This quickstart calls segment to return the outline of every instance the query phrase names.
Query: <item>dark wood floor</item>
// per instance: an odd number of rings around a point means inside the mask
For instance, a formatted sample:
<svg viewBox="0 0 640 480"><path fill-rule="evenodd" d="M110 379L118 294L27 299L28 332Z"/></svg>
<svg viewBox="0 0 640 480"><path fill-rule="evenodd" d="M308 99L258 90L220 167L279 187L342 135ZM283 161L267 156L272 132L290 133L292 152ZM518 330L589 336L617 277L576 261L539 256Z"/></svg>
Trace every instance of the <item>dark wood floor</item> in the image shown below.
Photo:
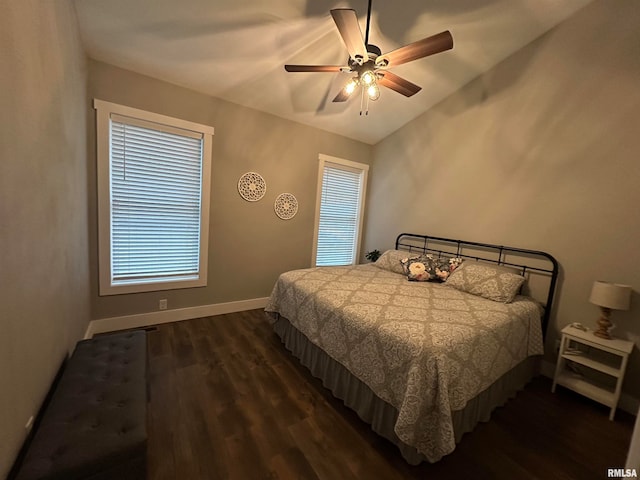
<svg viewBox="0 0 640 480"><path fill-rule="evenodd" d="M609 422L606 408L563 389L551 395L549 379L538 378L503 407L495 411L490 422L481 424L458 445L456 451L439 462L412 467L406 464L395 447L375 434L350 410L337 400L286 351L271 329L261 310L245 312L161 325L148 334L150 375L149 433L148 456L150 479L239 479L319 479L326 480L361 479L606 479L606 468L623 468L633 425L633 417L620 412L615 422Z"/></svg>

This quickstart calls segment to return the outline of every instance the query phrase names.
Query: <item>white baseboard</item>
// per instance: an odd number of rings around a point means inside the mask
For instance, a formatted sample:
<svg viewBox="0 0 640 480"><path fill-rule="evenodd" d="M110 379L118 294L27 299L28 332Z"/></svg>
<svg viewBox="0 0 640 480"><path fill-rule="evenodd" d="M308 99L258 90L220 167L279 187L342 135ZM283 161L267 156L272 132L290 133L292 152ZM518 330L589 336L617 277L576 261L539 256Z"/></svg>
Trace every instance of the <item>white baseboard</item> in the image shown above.
<svg viewBox="0 0 640 480"><path fill-rule="evenodd" d="M640 400L629 395L623 392L620 397L618 405L618 408L622 410L635 416L638 414L640 406ZM541 367L541 374L549 378L553 379L555 372L555 364L548 361L543 361Z"/></svg>
<svg viewBox="0 0 640 480"><path fill-rule="evenodd" d="M238 312L266 307L268 297L259 298L230 302L177 309L158 311L124 316L99 319L94 320L90 322L84 337L85 339L89 339L95 334L127 329L144 327L154 325L210 316Z"/></svg>

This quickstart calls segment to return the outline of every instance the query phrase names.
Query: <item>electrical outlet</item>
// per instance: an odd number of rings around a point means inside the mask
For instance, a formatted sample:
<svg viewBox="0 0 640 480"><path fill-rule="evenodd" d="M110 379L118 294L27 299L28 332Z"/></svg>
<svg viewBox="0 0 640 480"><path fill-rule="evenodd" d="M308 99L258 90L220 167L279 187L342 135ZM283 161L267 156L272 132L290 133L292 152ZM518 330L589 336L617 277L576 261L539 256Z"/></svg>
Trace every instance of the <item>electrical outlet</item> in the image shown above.
<svg viewBox="0 0 640 480"><path fill-rule="evenodd" d="M160 299L159 302L159 310L166 310L168 307L167 299Z"/></svg>
<svg viewBox="0 0 640 480"><path fill-rule="evenodd" d="M25 429L28 431L26 432L30 431L33 425L34 419L33 414L28 420L25 426Z"/></svg>

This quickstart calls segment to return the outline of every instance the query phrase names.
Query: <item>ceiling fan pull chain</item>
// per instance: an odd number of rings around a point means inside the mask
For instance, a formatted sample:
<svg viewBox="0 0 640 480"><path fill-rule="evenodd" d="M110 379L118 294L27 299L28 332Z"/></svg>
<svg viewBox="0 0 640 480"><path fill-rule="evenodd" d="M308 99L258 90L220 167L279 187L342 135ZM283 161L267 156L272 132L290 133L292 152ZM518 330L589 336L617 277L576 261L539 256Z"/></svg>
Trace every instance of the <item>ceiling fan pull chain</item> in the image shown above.
<svg viewBox="0 0 640 480"><path fill-rule="evenodd" d="M369 103L369 96L365 93L365 89L363 87L362 92L361 101L360 114L362 116L364 110L364 115L368 117Z"/></svg>

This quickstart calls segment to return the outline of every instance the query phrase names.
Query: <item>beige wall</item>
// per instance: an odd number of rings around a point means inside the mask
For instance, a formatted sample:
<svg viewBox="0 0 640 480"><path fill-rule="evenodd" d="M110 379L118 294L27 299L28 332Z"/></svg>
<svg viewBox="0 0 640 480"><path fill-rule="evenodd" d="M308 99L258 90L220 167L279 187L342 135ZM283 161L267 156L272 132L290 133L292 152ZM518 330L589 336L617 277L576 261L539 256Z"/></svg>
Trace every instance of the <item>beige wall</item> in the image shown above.
<svg viewBox="0 0 640 480"><path fill-rule="evenodd" d="M157 311L159 299L166 298L170 309L213 304L268 296L279 274L286 270L309 267L311 259L314 223L318 154L322 153L369 164L372 157L372 147L368 145L204 95L193 91L95 61L89 61L88 113L93 122L94 112L90 107L92 97L213 126L216 130L213 138L209 260L209 280L208 287L148 293L99 297L97 293L96 193L95 170L95 126L90 122L89 130L90 210L92 232L90 242L92 273L92 315L94 319ZM255 171L263 175L267 183L267 194L259 202L245 202L236 191L239 176L248 171ZM277 218L272 207L276 196L284 192L294 193L299 202L299 212L292 220L284 221Z"/></svg>
<svg viewBox="0 0 640 480"><path fill-rule="evenodd" d="M33 0L2 2L0 18L0 390L0 479L6 475L26 435L25 425L29 417L36 413L64 357L85 331L89 320L88 232L86 150L86 61L80 45L73 6L67 1L45 2Z"/></svg>
<svg viewBox="0 0 640 480"><path fill-rule="evenodd" d="M562 267L556 314L547 339L547 360L554 361L554 343L560 328L573 321L593 327L599 311L588 302L591 285L596 278L634 285L633 307L630 312L613 312L619 335L632 337L640 348L640 266L638 253L640 189L640 3L635 0L598 0L574 16L375 146L364 249L391 247L396 232L407 231L544 250L556 256ZM640 399L640 355L636 349L623 391Z"/></svg>

